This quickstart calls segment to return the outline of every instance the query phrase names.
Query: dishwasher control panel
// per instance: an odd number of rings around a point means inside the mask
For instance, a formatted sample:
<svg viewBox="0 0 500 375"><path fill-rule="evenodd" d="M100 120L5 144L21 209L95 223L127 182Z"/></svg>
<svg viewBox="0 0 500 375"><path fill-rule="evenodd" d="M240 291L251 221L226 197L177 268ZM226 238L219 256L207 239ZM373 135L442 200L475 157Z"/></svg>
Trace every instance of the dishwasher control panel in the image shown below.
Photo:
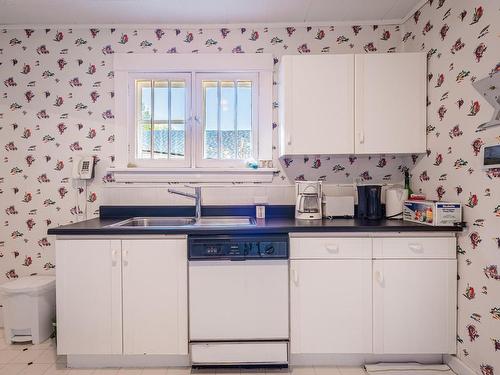
<svg viewBox="0 0 500 375"><path fill-rule="evenodd" d="M289 255L288 246L288 236L279 235L227 236L222 235L218 236L190 236L188 240L188 260L233 260L260 259L264 258L269 259L288 259Z"/></svg>

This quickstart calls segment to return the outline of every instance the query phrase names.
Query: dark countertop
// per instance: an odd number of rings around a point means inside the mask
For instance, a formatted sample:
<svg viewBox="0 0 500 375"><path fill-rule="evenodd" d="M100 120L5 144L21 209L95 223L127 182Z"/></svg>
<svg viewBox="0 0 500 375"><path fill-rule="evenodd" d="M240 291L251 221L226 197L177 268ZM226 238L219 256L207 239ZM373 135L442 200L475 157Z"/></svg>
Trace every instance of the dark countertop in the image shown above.
<svg viewBox="0 0 500 375"><path fill-rule="evenodd" d="M285 233L294 232L458 232L463 230L461 226L433 226L409 222L401 220L378 220L374 221L342 218L329 220L297 220L290 216L291 209L287 206L277 207L268 207L268 214L266 219L258 219L256 225L243 227L234 226L214 227L191 226L166 228L132 228L106 227L130 217L139 216L192 216L191 208L180 207L172 208L159 207L147 208L122 208L118 211L114 206L102 206L101 211L101 217L76 223L49 229L48 235L95 235L180 234L214 235L235 234ZM252 206L241 206L236 207L216 209L212 207L202 210L203 215L250 215L256 209Z"/></svg>

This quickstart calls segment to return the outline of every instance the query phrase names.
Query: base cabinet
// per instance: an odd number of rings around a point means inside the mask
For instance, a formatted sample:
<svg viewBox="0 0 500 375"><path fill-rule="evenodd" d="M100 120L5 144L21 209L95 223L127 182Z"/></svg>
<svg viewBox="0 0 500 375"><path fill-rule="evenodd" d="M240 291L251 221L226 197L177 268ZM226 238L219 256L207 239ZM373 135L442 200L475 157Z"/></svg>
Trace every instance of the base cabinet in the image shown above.
<svg viewBox="0 0 500 375"><path fill-rule="evenodd" d="M187 252L186 241L182 239L163 240L145 239L122 240L123 272L123 354L188 354L188 348L187 327L188 323L187 310Z"/></svg>
<svg viewBox="0 0 500 375"><path fill-rule="evenodd" d="M290 240L290 345L292 354L452 354L456 352L456 334L457 266L454 236L426 237L420 234L413 236L336 237L323 234L314 235L292 234ZM60 239L56 240L58 353L73 355L188 355L187 241L185 236L169 236L164 238L96 239Z"/></svg>
<svg viewBox="0 0 500 375"><path fill-rule="evenodd" d="M148 354L183 355L188 353L187 300L187 242L185 238L174 237L162 239L134 239L126 240L86 239L56 240L57 275L56 279L57 299L57 325L58 353L74 355L121 354Z"/></svg>
<svg viewBox="0 0 500 375"><path fill-rule="evenodd" d="M290 291L291 307L291 353L306 353L310 354L331 353L370 353L372 349L372 317L371 260L317 259L313 260L291 260L291 287Z"/></svg>
<svg viewBox="0 0 500 375"><path fill-rule="evenodd" d="M429 237L421 236L367 237L345 238L321 235L307 237L291 235L290 288L291 354L339 354L356 353L371 354L454 354L456 350L456 318L457 282L456 239L452 236Z"/></svg>
<svg viewBox="0 0 500 375"><path fill-rule="evenodd" d="M121 240L56 240L56 261L57 265L56 286L57 326L57 348L58 354L122 354L122 310L121 287Z"/></svg>
<svg viewBox="0 0 500 375"><path fill-rule="evenodd" d="M374 260L373 267L374 272L373 295L374 352L383 354L400 353L414 354L441 353L455 354L456 350L455 334L456 318L456 300L457 264L455 259L384 259Z"/></svg>

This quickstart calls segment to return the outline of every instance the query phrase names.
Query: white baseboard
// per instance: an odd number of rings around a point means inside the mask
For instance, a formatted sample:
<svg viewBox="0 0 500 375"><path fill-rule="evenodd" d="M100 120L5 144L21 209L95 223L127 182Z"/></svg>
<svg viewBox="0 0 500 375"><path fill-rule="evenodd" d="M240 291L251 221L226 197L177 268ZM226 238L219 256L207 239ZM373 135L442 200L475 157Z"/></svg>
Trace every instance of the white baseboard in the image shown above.
<svg viewBox="0 0 500 375"><path fill-rule="evenodd" d="M454 355L445 355L444 357L444 361L456 374L461 375L477 375L477 373L457 357Z"/></svg>
<svg viewBox="0 0 500 375"><path fill-rule="evenodd" d="M290 366L358 366L383 362L415 362L429 364L443 363L443 356L440 354L387 354L383 355L379 354L299 354L291 354L290 359Z"/></svg>
<svg viewBox="0 0 500 375"><path fill-rule="evenodd" d="M292 354L290 358L290 366L357 366L382 362L415 362L432 364L441 363L446 363L459 375L477 375L474 371L456 357L448 355L443 356L439 354L401 355L352 354L336 354L296 355ZM67 366L71 368L94 368L117 367L179 367L190 366L191 364L188 356L150 355L67 355Z"/></svg>
<svg viewBox="0 0 500 375"><path fill-rule="evenodd" d="M191 366L188 355L107 355L67 355L67 367L72 368L95 368L118 367L182 367Z"/></svg>

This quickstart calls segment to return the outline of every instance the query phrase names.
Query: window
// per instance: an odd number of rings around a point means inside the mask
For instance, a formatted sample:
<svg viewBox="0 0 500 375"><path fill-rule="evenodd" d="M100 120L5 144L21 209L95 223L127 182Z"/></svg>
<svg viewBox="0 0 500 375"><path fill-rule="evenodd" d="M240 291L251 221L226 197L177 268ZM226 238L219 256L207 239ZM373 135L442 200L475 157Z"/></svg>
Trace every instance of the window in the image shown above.
<svg viewBox="0 0 500 375"><path fill-rule="evenodd" d="M134 90L135 110L133 158L135 164L142 166L191 167L243 167L246 159L256 157L258 133L257 127L258 111L258 73L187 73L143 74L137 73L132 76Z"/></svg>
<svg viewBox="0 0 500 375"><path fill-rule="evenodd" d="M189 166L188 119L188 114L190 83L190 75L182 74L169 74L167 75L145 75L138 78L134 77L135 109L135 121L134 125L135 143L133 148L135 160L144 165L157 165L165 162L172 166Z"/></svg>
<svg viewBox="0 0 500 375"><path fill-rule="evenodd" d="M241 166L246 159L256 156L257 124L257 92L258 80L257 74L226 74L206 73L197 75L196 80L198 111L197 119L199 123L198 139L199 139L196 158L197 166Z"/></svg>
<svg viewBox="0 0 500 375"><path fill-rule="evenodd" d="M148 53L114 53L113 58L115 105L115 157L109 169L117 182L271 182L273 174L273 168L250 169L246 167L244 162L249 156L259 160L271 160L273 156L273 76L274 60L271 54L260 53L248 54L222 53L192 54Z"/></svg>

